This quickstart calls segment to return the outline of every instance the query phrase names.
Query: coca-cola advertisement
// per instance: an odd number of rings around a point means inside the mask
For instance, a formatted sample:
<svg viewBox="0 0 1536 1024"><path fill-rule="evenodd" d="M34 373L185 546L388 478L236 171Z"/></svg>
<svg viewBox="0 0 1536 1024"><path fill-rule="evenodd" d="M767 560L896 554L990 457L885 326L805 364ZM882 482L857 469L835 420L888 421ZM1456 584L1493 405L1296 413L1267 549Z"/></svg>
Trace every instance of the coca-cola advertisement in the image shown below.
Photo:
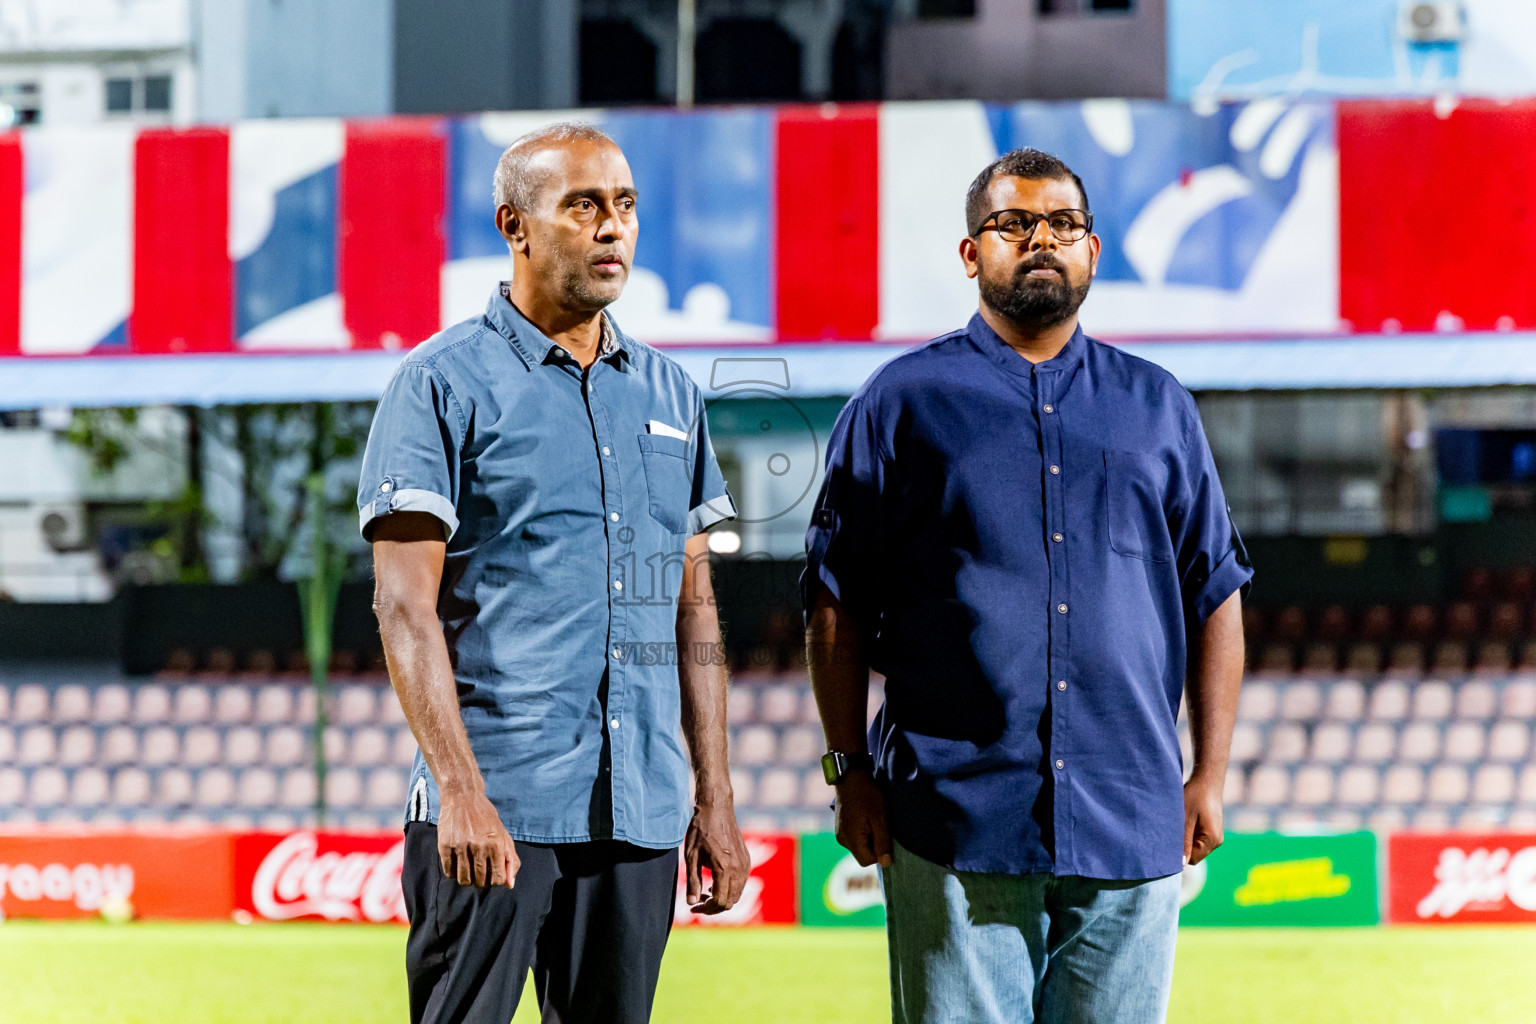
<svg viewBox="0 0 1536 1024"><path fill-rule="evenodd" d="M751 871L737 904L728 911L709 916L692 913L687 902L685 867L680 867L675 909L674 924L681 925L733 926L755 924L792 924L797 921L796 854L797 838L791 835L749 833L744 837L751 860ZM710 890L709 873L704 869L705 892Z"/></svg>
<svg viewBox="0 0 1536 1024"><path fill-rule="evenodd" d="M109 918L208 919L227 918L231 904L232 836L216 833L172 834L50 831L0 834L0 913L11 918Z"/></svg>
<svg viewBox="0 0 1536 1024"><path fill-rule="evenodd" d="M400 833L364 834L301 831L290 833L243 834L234 841L234 903L236 916L274 921L299 919L364 922L407 922L400 879L405 841Z"/></svg>
<svg viewBox="0 0 1536 1024"><path fill-rule="evenodd" d="M1536 834L1400 834L1389 839L1390 900L1388 917L1392 923L1491 922L1536 922Z"/></svg>

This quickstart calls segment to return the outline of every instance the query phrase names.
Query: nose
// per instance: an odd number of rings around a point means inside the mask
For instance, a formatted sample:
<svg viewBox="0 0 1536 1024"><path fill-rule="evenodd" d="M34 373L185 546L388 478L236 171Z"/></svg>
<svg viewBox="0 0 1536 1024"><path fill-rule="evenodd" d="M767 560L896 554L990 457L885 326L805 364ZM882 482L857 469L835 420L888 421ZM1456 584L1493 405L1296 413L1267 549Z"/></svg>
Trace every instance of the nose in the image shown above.
<svg viewBox="0 0 1536 1024"><path fill-rule="evenodd" d="M1027 243L1028 247L1031 252L1043 249L1055 250L1059 248L1059 241L1050 229L1046 219L1042 218L1035 223L1030 237Z"/></svg>
<svg viewBox="0 0 1536 1024"><path fill-rule="evenodd" d="M604 216L597 225L597 240L606 242L619 240L625 237L627 229L624 219L616 207L610 205L605 207Z"/></svg>

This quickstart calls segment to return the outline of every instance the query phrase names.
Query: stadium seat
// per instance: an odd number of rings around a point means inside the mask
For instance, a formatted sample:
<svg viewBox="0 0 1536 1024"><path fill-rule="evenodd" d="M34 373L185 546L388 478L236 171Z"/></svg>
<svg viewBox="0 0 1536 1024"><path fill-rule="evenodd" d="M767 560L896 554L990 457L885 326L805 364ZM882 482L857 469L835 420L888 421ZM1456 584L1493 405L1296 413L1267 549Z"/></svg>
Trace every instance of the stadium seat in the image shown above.
<svg viewBox="0 0 1536 1024"><path fill-rule="evenodd" d="M1264 680L1248 680L1240 688L1238 718L1244 721L1256 723L1268 722L1274 718L1278 709L1278 697L1274 683Z"/></svg>
<svg viewBox="0 0 1536 1024"><path fill-rule="evenodd" d="M1234 726L1230 755L1231 762L1235 764L1245 764L1257 760L1261 755L1265 738L1261 729L1253 723L1240 719Z"/></svg>
<svg viewBox="0 0 1536 1024"><path fill-rule="evenodd" d="M780 737L778 758L780 762L791 766L813 764L818 762L824 750L823 738L820 730L807 726L796 726L784 730Z"/></svg>
<svg viewBox="0 0 1536 1024"><path fill-rule="evenodd" d="M1511 832L1524 833L1536 831L1536 808L1516 808L1509 813L1506 824L1506 829Z"/></svg>
<svg viewBox="0 0 1536 1024"><path fill-rule="evenodd" d="M1450 716L1454 704L1453 692L1449 684L1440 680L1430 680L1419 683L1414 689L1412 700L1412 717L1419 720L1436 722L1443 721Z"/></svg>
<svg viewBox="0 0 1536 1024"><path fill-rule="evenodd" d="M1521 768L1517 784L1516 797L1517 803L1536 808L1536 764L1527 764Z"/></svg>
<svg viewBox="0 0 1536 1024"><path fill-rule="evenodd" d="M223 754L219 733L210 727L203 726L187 729L184 735L182 760L184 764L195 767L210 766L220 762Z"/></svg>
<svg viewBox="0 0 1536 1024"><path fill-rule="evenodd" d="M1482 724L1474 722L1455 722L1448 727L1445 734L1444 756L1445 760L1464 764L1478 761L1483 758L1486 745L1487 731Z"/></svg>
<svg viewBox="0 0 1536 1024"><path fill-rule="evenodd" d="M1500 720L1491 728L1489 741L1488 756L1490 760L1505 762L1519 762L1525 760L1530 750L1530 728L1524 722L1505 720Z"/></svg>
<svg viewBox="0 0 1536 1024"><path fill-rule="evenodd" d="M1344 660L1344 670L1350 673L1374 675L1381 671L1383 660L1382 646L1374 643L1354 643L1347 647Z"/></svg>
<svg viewBox="0 0 1536 1024"><path fill-rule="evenodd" d="M304 810L314 806L317 794L316 778L313 769L305 767L288 769L284 773L278 802L281 807L292 810Z"/></svg>
<svg viewBox="0 0 1536 1024"><path fill-rule="evenodd" d="M341 767L327 772L325 780L325 793L327 806L339 809L349 809L360 805L362 794L362 782L359 773L353 769Z"/></svg>
<svg viewBox="0 0 1536 1024"><path fill-rule="evenodd" d="M1430 638L1436 631L1438 620L1435 610L1430 605L1418 604L1408 608L1402 620L1402 635L1411 640L1423 641Z"/></svg>
<svg viewBox="0 0 1536 1024"><path fill-rule="evenodd" d="M328 764L340 764L349 763L350 732L346 729L332 725L326 728L323 734L325 757Z"/></svg>
<svg viewBox="0 0 1536 1024"><path fill-rule="evenodd" d="M257 694L255 713L257 723L263 725L287 725L293 720L294 702L292 687L280 684L270 684L260 688Z"/></svg>
<svg viewBox="0 0 1536 1024"><path fill-rule="evenodd" d="M1310 758L1314 762L1325 764L1336 765L1347 760L1353 743L1353 735L1349 726L1333 722L1326 722L1316 727L1312 732Z"/></svg>
<svg viewBox="0 0 1536 1024"><path fill-rule="evenodd" d="M1506 641L1487 641L1478 645L1473 666L1474 672L1482 676L1493 676L1506 674L1512 666L1511 647Z"/></svg>
<svg viewBox="0 0 1536 1024"><path fill-rule="evenodd" d="M1471 796L1474 801L1483 804L1507 804L1513 800L1516 792L1516 778L1513 767L1506 764L1485 764L1478 768L1473 777L1471 789Z"/></svg>
<svg viewBox="0 0 1536 1024"><path fill-rule="evenodd" d="M1279 716L1282 720L1294 722L1311 722L1319 716L1323 707L1323 690L1316 682L1304 681L1295 681L1284 687L1280 700Z"/></svg>
<svg viewBox="0 0 1536 1024"><path fill-rule="evenodd" d="M65 801L68 789L68 781L64 772L59 768L48 766L33 770L28 781L28 802L33 809L47 809L62 805Z"/></svg>
<svg viewBox="0 0 1536 1024"><path fill-rule="evenodd" d="M61 725L88 722L91 716L91 693L85 686L77 684L65 684L58 687L53 696L52 719L55 723Z"/></svg>
<svg viewBox="0 0 1536 1024"><path fill-rule="evenodd" d="M1406 825L1408 818L1407 813L1403 808L1395 806L1380 806L1368 813L1365 821L1366 827L1383 834L1402 830Z"/></svg>
<svg viewBox="0 0 1536 1024"><path fill-rule="evenodd" d="M98 757L100 763L110 768L139 763L141 755L138 734L132 727L119 725L107 729L102 735Z"/></svg>
<svg viewBox="0 0 1536 1024"><path fill-rule="evenodd" d="M731 768L730 773L734 802L737 807L749 807L755 805L756 801L755 777L753 773L745 769Z"/></svg>
<svg viewBox="0 0 1536 1024"><path fill-rule="evenodd" d="M1444 617L1443 628L1444 635L1454 640L1467 640L1477 635L1481 629L1476 605L1469 601L1459 601L1449 606Z"/></svg>
<svg viewBox="0 0 1536 1024"><path fill-rule="evenodd" d="M760 775L758 791L758 806L768 808L778 808L794 806L800 803L801 779L799 773L789 769L769 769Z"/></svg>
<svg viewBox="0 0 1536 1024"><path fill-rule="evenodd" d="M408 768L413 765L417 752L417 745L412 732L408 727L397 727L391 745L391 760L394 765Z"/></svg>
<svg viewBox="0 0 1536 1024"><path fill-rule="evenodd" d="M734 760L738 763L751 766L767 764L776 760L776 737L774 731L766 726L747 726L739 731L733 748Z"/></svg>
<svg viewBox="0 0 1536 1024"><path fill-rule="evenodd" d="M190 773L178 767L161 770L158 774L155 783L155 800L158 805L168 810L176 811L187 808L192 804L195 794L194 782Z"/></svg>
<svg viewBox="0 0 1536 1024"><path fill-rule="evenodd" d="M96 761L96 735L94 730L87 726L75 725L61 730L59 735L57 756L59 764L65 767L80 767Z"/></svg>
<svg viewBox="0 0 1536 1024"><path fill-rule="evenodd" d="M1295 650L1291 644L1271 642L1263 647L1258 660L1258 670L1266 674L1289 675L1295 668Z"/></svg>
<svg viewBox="0 0 1536 1024"><path fill-rule="evenodd" d="M1334 777L1332 769L1323 765L1308 764L1302 767L1297 771L1292 781L1292 803L1311 808L1331 803L1334 793Z"/></svg>
<svg viewBox="0 0 1536 1024"><path fill-rule="evenodd" d="M1536 718L1536 679L1514 679L1505 686L1502 697L1500 715L1505 718L1530 720Z"/></svg>
<svg viewBox="0 0 1536 1024"><path fill-rule="evenodd" d="M199 772L197 776L195 795L197 805L201 808L209 810L216 810L224 808L232 804L236 793L236 786L233 774L223 767L208 767Z"/></svg>
<svg viewBox="0 0 1536 1024"><path fill-rule="evenodd" d="M171 716L171 696L168 688L158 684L139 684L133 695L132 721L139 725L157 725L170 722Z"/></svg>
<svg viewBox="0 0 1536 1024"><path fill-rule="evenodd" d="M1224 778L1224 784L1222 800L1225 806L1234 806L1243 803L1245 784L1245 779L1243 770L1235 764L1230 764Z"/></svg>
<svg viewBox="0 0 1536 1024"><path fill-rule="evenodd" d="M93 698L91 718L93 723L99 726L114 725L127 722L132 708L132 698L127 686L120 684L104 684L96 688Z"/></svg>
<svg viewBox="0 0 1536 1024"><path fill-rule="evenodd" d="M11 728L0 724L0 765L8 765L14 763L16 759L16 745L15 734ZM4 802L0 800L0 808L4 807Z"/></svg>
<svg viewBox="0 0 1536 1024"><path fill-rule="evenodd" d="M1323 822L1332 830L1344 832L1349 831L1356 831L1362 828L1363 824L1362 816L1359 811L1335 807L1326 811L1323 817Z"/></svg>
<svg viewBox="0 0 1536 1024"><path fill-rule="evenodd" d="M1383 680L1374 687L1369 696L1369 718L1378 721L1400 721L1406 717L1409 709L1409 691L1407 685L1399 680Z"/></svg>
<svg viewBox="0 0 1536 1024"><path fill-rule="evenodd" d="M1326 718L1341 722L1356 722L1363 716L1366 702L1364 686L1358 681L1353 679L1338 680L1329 690L1325 711Z"/></svg>
<svg viewBox="0 0 1536 1024"><path fill-rule="evenodd" d="M817 811L827 809L834 799L834 789L826 783L824 775L819 768L805 769L802 774L802 785L801 806L808 810Z"/></svg>
<svg viewBox="0 0 1536 1024"><path fill-rule="evenodd" d="M1250 806L1263 807L1277 807L1290 801L1290 774L1283 768L1267 764L1256 767L1249 774L1246 787L1246 801Z"/></svg>
<svg viewBox="0 0 1536 1024"><path fill-rule="evenodd" d="M1429 803L1439 805L1461 805L1467 801L1470 791L1470 782L1466 767L1459 764L1442 763L1434 767L1429 774L1426 795L1426 799Z"/></svg>
<svg viewBox="0 0 1536 1024"><path fill-rule="evenodd" d="M770 724L788 724L800 721L802 695L798 687L783 685L770 685L764 687L759 697L759 721Z"/></svg>
<svg viewBox="0 0 1536 1024"><path fill-rule="evenodd" d="M1260 832L1269 830L1272 822L1272 815L1268 810L1251 807L1240 807L1233 810L1228 820L1228 827L1235 832Z"/></svg>
<svg viewBox="0 0 1536 1024"><path fill-rule="evenodd" d="M316 721L316 695L313 688L306 686L296 691L294 695L294 722L304 726L311 726Z"/></svg>
<svg viewBox="0 0 1536 1024"><path fill-rule="evenodd" d="M389 743L387 735L383 729L376 727L366 727L355 730L351 735L350 746L350 764L359 767L371 767L384 765L389 762Z"/></svg>
<svg viewBox="0 0 1536 1024"><path fill-rule="evenodd" d="M1350 624L1347 611L1340 605L1326 607L1319 615L1315 631L1318 638L1329 643L1338 643L1346 639L1350 633Z"/></svg>
<svg viewBox="0 0 1536 1024"><path fill-rule="evenodd" d="M1452 816L1447 809L1438 807L1422 807L1413 812L1409 817L1410 828L1415 831L1424 832L1444 832L1449 830L1453 822Z"/></svg>
<svg viewBox="0 0 1536 1024"><path fill-rule="evenodd" d="M214 701L213 717L215 722L222 725L240 725L251 722L254 714L254 698L249 687L233 683L224 683L219 686Z"/></svg>
<svg viewBox="0 0 1536 1024"><path fill-rule="evenodd" d="M1475 805L1463 808L1456 817L1455 829L1462 832L1477 833L1503 830L1507 819L1504 808L1500 806Z"/></svg>
<svg viewBox="0 0 1536 1024"><path fill-rule="evenodd" d="M1461 719L1485 721L1493 717L1497 710L1498 695L1493 685L1486 681L1473 679L1464 681L1456 688L1456 717Z"/></svg>
<svg viewBox="0 0 1536 1024"><path fill-rule="evenodd" d="M1424 772L1419 766L1408 764L1395 764L1388 768L1383 777L1381 798L1384 803L1401 806L1415 805L1423 798L1424 788Z"/></svg>
<svg viewBox="0 0 1536 1024"><path fill-rule="evenodd" d="M145 764L151 766L161 766L179 762L181 745L179 733L175 729L165 726L157 726L145 730L143 738L143 759Z"/></svg>
<svg viewBox="0 0 1536 1024"><path fill-rule="evenodd" d="M393 768L375 768L368 773L365 803L366 807L378 810L398 810L404 808L407 800L407 781L405 776L400 770Z"/></svg>
<svg viewBox="0 0 1536 1024"><path fill-rule="evenodd" d="M1470 659L1468 644L1463 641L1445 641L1435 645L1431 666L1432 671L1439 674L1458 674L1467 670Z"/></svg>
<svg viewBox="0 0 1536 1024"><path fill-rule="evenodd" d="M224 762L232 767L241 768L256 764L262 757L262 736L256 729L249 727L238 727L229 730L225 735L224 750Z"/></svg>
<svg viewBox="0 0 1536 1024"><path fill-rule="evenodd" d="M1307 744L1306 730L1300 725L1292 723L1280 723L1271 730L1266 761L1272 764L1281 765L1291 764L1300 761L1306 756Z"/></svg>
<svg viewBox="0 0 1536 1024"><path fill-rule="evenodd" d="M1405 727L1401 736L1397 755L1400 762L1423 763L1434 761L1440 756L1441 746L1441 734L1439 726L1426 722L1413 722Z"/></svg>
<svg viewBox="0 0 1536 1024"><path fill-rule="evenodd" d="M1311 676L1330 676L1338 670L1338 648L1334 644L1323 642L1314 642L1306 645L1304 649L1301 670L1303 674Z"/></svg>
<svg viewBox="0 0 1536 1024"><path fill-rule="evenodd" d="M371 724L376 720L378 703L376 687L368 684L351 684L340 687L336 692L330 720L342 725L358 725Z"/></svg>
<svg viewBox="0 0 1536 1024"><path fill-rule="evenodd" d="M1339 774L1336 791L1336 800L1342 805L1352 807L1367 807L1377 802L1380 791L1380 775L1377 769L1369 766L1356 764L1345 767Z"/></svg>
<svg viewBox="0 0 1536 1024"><path fill-rule="evenodd" d="M1273 638L1288 643L1296 643L1302 640L1306 632L1306 620L1304 611L1299 606L1288 606L1283 608L1276 614L1271 631Z"/></svg>
<svg viewBox="0 0 1536 1024"><path fill-rule="evenodd" d="M1193 742L1185 721L1181 719L1176 734L1180 749L1183 768L1186 780L1191 775L1194 762Z"/></svg>
<svg viewBox="0 0 1536 1024"><path fill-rule="evenodd" d="M276 802L277 792L277 782L275 774L269 769L260 767L246 769L240 772L237 789L237 802L240 807L248 809L260 809L269 807Z"/></svg>
<svg viewBox="0 0 1536 1024"><path fill-rule="evenodd" d="M1365 642L1379 644L1388 640L1394 631L1394 624L1391 609L1385 605L1375 605L1366 609L1360 620L1359 635Z"/></svg>
<svg viewBox="0 0 1536 1024"><path fill-rule="evenodd" d="M151 793L151 782L149 774L138 767L125 767L113 773L111 802L115 807L132 810L145 806L149 801Z"/></svg>
<svg viewBox="0 0 1536 1024"><path fill-rule="evenodd" d="M72 806L83 809L97 808L106 804L109 800L111 793L110 779L107 773L97 768L83 768L74 772L71 779L69 801Z"/></svg>
<svg viewBox="0 0 1536 1024"><path fill-rule="evenodd" d="M727 720L730 725L745 725L755 720L756 704L756 688L733 681L727 692Z"/></svg>
<svg viewBox="0 0 1536 1024"><path fill-rule="evenodd" d="M175 688L174 695L172 719L176 725L198 725L210 722L212 718L213 704L211 692L206 686L194 684L185 684Z"/></svg>
<svg viewBox="0 0 1536 1024"><path fill-rule="evenodd" d="M51 701L49 691L40 685L32 684L23 684L15 688L11 703L11 721L16 724L40 723L48 721Z"/></svg>
<svg viewBox="0 0 1536 1024"><path fill-rule="evenodd" d="M10 689L2 683L0 683L0 722L5 722L10 721L11 707L11 696Z"/></svg>
<svg viewBox="0 0 1536 1024"><path fill-rule="evenodd" d="M275 767L287 767L299 765L307 761L307 745L304 733L298 729L290 726L273 728L267 736L267 763Z"/></svg>
<svg viewBox="0 0 1536 1024"><path fill-rule="evenodd" d="M1416 641L1404 641L1391 645L1386 671L1395 674L1413 676L1422 673L1425 661L1425 652L1423 643Z"/></svg>
<svg viewBox="0 0 1536 1024"><path fill-rule="evenodd" d="M386 684L379 695L377 724L386 726L403 725L406 721L403 709L393 688Z"/></svg>
<svg viewBox="0 0 1536 1024"><path fill-rule="evenodd" d="M11 767L0 767L0 807L11 808L17 807L24 802L27 788L27 778L21 770Z"/></svg>
<svg viewBox="0 0 1536 1024"><path fill-rule="evenodd" d="M21 766L40 765L54 762L56 758L56 740L54 731L51 727L42 725L33 725L21 731L18 743L17 762Z"/></svg>

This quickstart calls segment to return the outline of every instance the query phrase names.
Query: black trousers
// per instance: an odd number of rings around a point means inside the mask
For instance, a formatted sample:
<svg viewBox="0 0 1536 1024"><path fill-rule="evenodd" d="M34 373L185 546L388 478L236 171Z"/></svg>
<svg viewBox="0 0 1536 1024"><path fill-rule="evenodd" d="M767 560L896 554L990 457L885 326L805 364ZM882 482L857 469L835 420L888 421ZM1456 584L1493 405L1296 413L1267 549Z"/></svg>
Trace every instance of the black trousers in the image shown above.
<svg viewBox="0 0 1536 1024"><path fill-rule="evenodd" d="M521 863L513 888L464 886L444 876L438 857L436 825L413 821L407 825L402 882L410 925L407 948L407 972L413 1024L509 1024L531 968L545 1024L644 1024L649 1020L661 961L672 920L679 858L677 849L653 850L617 841L552 844L515 843Z"/></svg>

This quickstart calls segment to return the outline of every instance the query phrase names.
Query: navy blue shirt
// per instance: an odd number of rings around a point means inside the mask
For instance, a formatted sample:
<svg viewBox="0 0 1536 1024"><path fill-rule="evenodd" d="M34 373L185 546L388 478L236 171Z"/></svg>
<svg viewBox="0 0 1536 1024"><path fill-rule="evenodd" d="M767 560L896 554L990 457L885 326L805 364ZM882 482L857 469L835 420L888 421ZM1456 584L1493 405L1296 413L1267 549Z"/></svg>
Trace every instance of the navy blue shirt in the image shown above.
<svg viewBox="0 0 1536 1024"><path fill-rule="evenodd" d="M823 582L858 624L872 668L885 675L885 702L869 736L895 839L919 856L958 870L1141 880L1180 872L1184 837L1183 775L1176 723L1186 667L1186 627L1202 621L1252 577L1247 557L1230 518L1192 396L1164 369L1076 333L1056 358L1035 365L1020 357L977 314L966 329L929 342L883 365L842 410L829 441L824 482L807 536L808 563L801 583L807 607Z"/></svg>
<svg viewBox="0 0 1536 1024"><path fill-rule="evenodd" d="M492 801L514 839L545 843L613 839L664 849L681 843L691 814L688 763L682 740L676 646L677 596L687 537L736 514L710 445L701 390L675 362L605 323L603 354L586 370L529 322L499 293L481 316L453 326L411 351L390 381L375 414L363 463L357 505L365 538L379 517L401 511L427 511L442 521L448 544L438 603L468 739ZM408 820L437 821L439 789L418 752L406 812Z"/></svg>

